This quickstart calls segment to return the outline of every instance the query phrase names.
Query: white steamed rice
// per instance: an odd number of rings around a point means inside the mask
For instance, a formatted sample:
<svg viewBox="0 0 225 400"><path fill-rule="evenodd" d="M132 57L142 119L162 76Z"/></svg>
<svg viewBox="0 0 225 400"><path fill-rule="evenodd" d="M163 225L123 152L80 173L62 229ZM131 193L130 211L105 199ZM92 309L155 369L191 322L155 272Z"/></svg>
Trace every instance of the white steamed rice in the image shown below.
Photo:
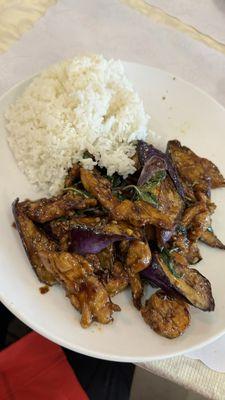
<svg viewBox="0 0 225 400"><path fill-rule="evenodd" d="M135 171L134 163L131 158L135 152L135 140L140 139L146 140L148 135L148 126L149 116L145 113L142 102L125 75L121 61L107 60L98 55L77 57L60 63L49 68L31 82L20 98L6 111L6 116L9 144L21 170L25 173L32 184L49 195L55 194L62 188L66 173L73 163L79 161L85 168L93 169L94 163L91 158L83 158L83 153L87 151L93 154L98 164L107 168L108 175L112 175L116 171L125 177Z"/></svg>

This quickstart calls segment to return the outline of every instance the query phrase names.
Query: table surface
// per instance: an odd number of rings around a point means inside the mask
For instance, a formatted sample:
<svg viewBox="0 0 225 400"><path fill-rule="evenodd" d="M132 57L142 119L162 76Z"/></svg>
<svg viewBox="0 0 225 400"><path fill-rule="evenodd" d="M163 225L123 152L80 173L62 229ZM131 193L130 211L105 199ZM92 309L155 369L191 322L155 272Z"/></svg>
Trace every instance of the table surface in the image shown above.
<svg viewBox="0 0 225 400"><path fill-rule="evenodd" d="M140 365L144 368L158 375L173 381L210 399L221 400L225 398L225 374L216 372L211 370L200 361L191 359L184 356L179 356L170 359L145 363ZM15 42L20 40L23 34L31 30L36 21L43 17L49 7L55 7L56 0L0 0L0 53L6 53L12 46ZM117 0L117 3L124 3L121 5L121 12L126 13L142 14L146 16L149 24L155 23L155 30L157 25L172 27L187 40L191 39L199 43L199 46L206 46L213 51L212 57L216 57L215 52L217 52L219 57L225 55L225 44L218 41L213 37L198 31L193 27L170 15L162 9L155 7L150 0L146 1L142 0ZM207 87L209 91L225 104L225 99L224 90L216 92L216 84ZM140 58L140 62L144 62L138 54L135 62ZM109 0L100 0L101 4ZM79 49L82 53L82 44ZM201 78L197 77L199 80L201 86Z"/></svg>

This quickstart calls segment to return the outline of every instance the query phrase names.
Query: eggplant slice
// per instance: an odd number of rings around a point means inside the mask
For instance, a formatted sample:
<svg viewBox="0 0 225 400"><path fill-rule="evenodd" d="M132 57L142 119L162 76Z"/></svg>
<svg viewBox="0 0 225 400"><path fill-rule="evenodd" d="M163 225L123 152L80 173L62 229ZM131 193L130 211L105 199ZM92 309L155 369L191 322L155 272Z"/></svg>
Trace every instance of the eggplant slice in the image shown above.
<svg viewBox="0 0 225 400"><path fill-rule="evenodd" d="M90 207L96 206L97 202L94 198L86 198L81 195L78 195L71 190L61 195L55 196L49 199L45 198L35 201L27 200L23 202L23 205L26 210L26 213L29 218L38 223L45 223L60 217L73 215L75 210L81 210Z"/></svg>
<svg viewBox="0 0 225 400"><path fill-rule="evenodd" d="M214 233L215 232L207 230L203 232L200 238L200 242L201 241L209 246L214 248L218 248L224 250L225 250L225 246L217 237Z"/></svg>
<svg viewBox="0 0 225 400"><path fill-rule="evenodd" d="M165 262L160 254L155 253L150 267L142 272L143 277L162 289L166 291L176 291L182 295L187 301L195 307L205 311L214 311L215 306L210 283L205 277L196 270L192 268L181 266L175 266L173 272L170 266Z"/></svg>
<svg viewBox="0 0 225 400"><path fill-rule="evenodd" d="M168 142L167 148L167 152L170 156L181 178L185 181L189 183L192 187L197 184L203 184L209 180L211 188L217 188L225 186L225 180L224 178L215 164L205 158L202 158L198 156L191 150L185 146L182 146L178 140L172 140Z"/></svg>
<svg viewBox="0 0 225 400"><path fill-rule="evenodd" d="M159 210L170 217L171 225L174 225L180 216L184 208L184 203L182 199L176 190L176 189L170 177L168 175L161 183L152 190L152 194L154 195L157 200Z"/></svg>
<svg viewBox="0 0 225 400"><path fill-rule="evenodd" d="M48 271L41 260L40 255L40 251L55 251L57 246L55 242L51 240L28 218L24 210L23 203L19 203L19 199L16 199L12 205L12 208L15 220L16 226L18 231L25 250L30 262L36 273L40 281L41 281L48 285L53 285L56 281L54 272Z"/></svg>

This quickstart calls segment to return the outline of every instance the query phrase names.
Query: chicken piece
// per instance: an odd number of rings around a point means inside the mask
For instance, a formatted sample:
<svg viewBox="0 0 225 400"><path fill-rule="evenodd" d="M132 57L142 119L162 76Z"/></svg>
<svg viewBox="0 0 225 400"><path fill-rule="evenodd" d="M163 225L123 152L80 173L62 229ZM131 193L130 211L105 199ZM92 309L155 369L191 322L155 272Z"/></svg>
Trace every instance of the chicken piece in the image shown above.
<svg viewBox="0 0 225 400"><path fill-rule="evenodd" d="M204 158L199 157L195 153L185 146L181 146L180 142L176 140L168 141L167 151L176 167L181 178L186 181L193 186L197 184L201 184L205 182L210 181L211 188L217 188L225 186L225 180L217 167L210 161Z"/></svg>
<svg viewBox="0 0 225 400"><path fill-rule="evenodd" d="M137 273L145 269L150 265L151 259L151 251L147 242L144 242L139 240L135 240L130 243L129 248L127 253L126 262L127 267L131 269L134 273Z"/></svg>
<svg viewBox="0 0 225 400"><path fill-rule="evenodd" d="M147 224L149 224L167 229L172 229L173 223L169 215L162 212L156 208L151 205L151 204L144 201L135 201L133 202L129 200L124 200L114 209L112 213L115 220L122 221L127 221L132 225L136 227L141 227Z"/></svg>
<svg viewBox="0 0 225 400"><path fill-rule="evenodd" d="M13 204L12 207L17 229L20 235L24 248L32 266L38 277L40 281L44 282L48 285L52 285L57 282L54 273L47 270L41 260L39 256L39 251L55 251L57 248L56 243L49 239L27 216L23 207L23 203L19 203L19 199L16 199Z"/></svg>
<svg viewBox="0 0 225 400"><path fill-rule="evenodd" d="M36 222L40 223L44 223L63 216L67 216L72 215L74 210L79 210L94 206L96 206L97 202L94 198L85 198L81 195L78 195L71 191L64 193L64 194L47 199L48 198L44 198L40 200L34 201L27 200L23 202L23 205L26 209L26 213L30 219Z"/></svg>
<svg viewBox="0 0 225 400"><path fill-rule="evenodd" d="M102 176L95 170L92 171L81 168L80 172L81 174L81 180L83 185L85 189L95 197L104 208L110 211L111 211L119 204L119 200L112 194L110 181Z"/></svg>
<svg viewBox="0 0 225 400"><path fill-rule="evenodd" d="M62 283L66 290L68 296L71 302L77 310L81 312L82 315L81 320L81 327L86 328L91 324L93 320L97 321L103 324L106 324L113 320L112 317L113 312L120 310L119 306L112 303L105 288L93 273L93 268L84 257L78 255L65 252L60 253L43 251L40 255L41 259L47 270L53 271L56 276L58 281Z"/></svg>
<svg viewBox="0 0 225 400"><path fill-rule="evenodd" d="M72 186L73 183L76 178L77 180L80 176L80 166L76 163L72 165L72 166L68 171L67 176L65 178L64 187L68 187Z"/></svg>
<svg viewBox="0 0 225 400"><path fill-rule="evenodd" d="M188 306L181 298L173 294L169 294L160 290L152 295L146 302L145 306L141 310L142 317L145 321L154 331L162 336L172 339L182 335L190 323L190 316Z"/></svg>
<svg viewBox="0 0 225 400"><path fill-rule="evenodd" d="M214 233L214 232L210 230L206 230L202 232L200 239L201 241L211 247L218 248L224 250L225 250L225 246L217 237Z"/></svg>

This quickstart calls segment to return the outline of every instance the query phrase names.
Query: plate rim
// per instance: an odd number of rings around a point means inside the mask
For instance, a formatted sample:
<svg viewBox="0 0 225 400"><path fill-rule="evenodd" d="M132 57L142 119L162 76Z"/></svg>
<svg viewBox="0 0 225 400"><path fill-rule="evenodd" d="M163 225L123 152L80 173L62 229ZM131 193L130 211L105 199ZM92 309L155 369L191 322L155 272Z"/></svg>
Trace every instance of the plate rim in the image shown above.
<svg viewBox="0 0 225 400"><path fill-rule="evenodd" d="M56 335L50 333L40 326L36 326L35 322L24 316L16 307L4 293L4 291L0 289L0 301L19 319L33 330L37 332L41 335L59 345L82 354L96 358L105 360L123 362L133 362L135 363L166 359L188 353L204 347L214 342L225 334L225 325L223 330L200 343L191 346L187 349L178 351L179 350L174 350L169 354L157 356L119 356L111 354L110 355L104 352L99 352L95 350L90 350L78 345L72 346ZM187 85L202 95L206 97L225 113L225 107L211 95L192 83L182 78L163 69L157 68L146 64L122 60L121 61L126 71L126 65L130 65L140 67L145 67L163 75L173 78L174 77L183 84ZM0 103L16 89L32 80L46 70L45 68L34 74L29 75L24 79L17 82L7 90L0 96ZM46 67L48 68L56 62Z"/></svg>

